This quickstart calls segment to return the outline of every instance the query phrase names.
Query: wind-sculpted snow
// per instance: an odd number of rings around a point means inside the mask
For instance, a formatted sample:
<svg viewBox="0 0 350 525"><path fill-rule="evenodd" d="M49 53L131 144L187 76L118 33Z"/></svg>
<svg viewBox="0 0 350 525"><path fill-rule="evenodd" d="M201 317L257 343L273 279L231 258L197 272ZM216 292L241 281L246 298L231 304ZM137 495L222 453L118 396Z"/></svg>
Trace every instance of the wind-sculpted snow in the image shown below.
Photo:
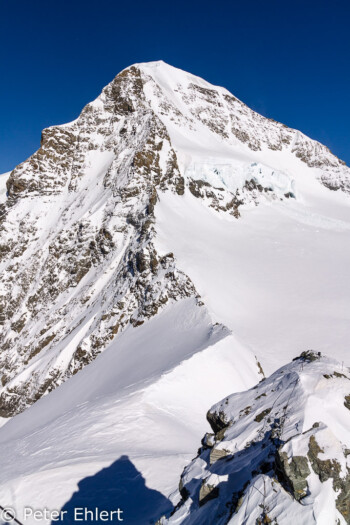
<svg viewBox="0 0 350 525"><path fill-rule="evenodd" d="M291 363L282 368L250 390L227 397L210 409L207 416L213 432L205 435L197 457L185 468L180 481L180 491L182 498L171 517L160 519L160 524L222 525L227 524L248 525L268 523L287 525L291 523L310 524L350 523L350 370L337 362L308 350Z"/></svg>
<svg viewBox="0 0 350 525"><path fill-rule="evenodd" d="M7 197L0 205L0 276L1 369L0 416L7 417L18 413L88 364L130 324L136 329L169 303L194 296L201 308L203 304L189 274L181 270L172 249L162 252L156 251L155 208L162 192L170 192L180 197L188 193L226 219L239 218L243 209L260 204L298 199L297 172L290 168L289 158L307 170L307 177L320 180L329 188L347 191L349 170L323 146L298 132L256 114L224 89L212 86L203 80L160 62L137 64L123 71L107 86L96 100L85 107L76 121L43 130L40 149L12 171L7 180Z"/></svg>

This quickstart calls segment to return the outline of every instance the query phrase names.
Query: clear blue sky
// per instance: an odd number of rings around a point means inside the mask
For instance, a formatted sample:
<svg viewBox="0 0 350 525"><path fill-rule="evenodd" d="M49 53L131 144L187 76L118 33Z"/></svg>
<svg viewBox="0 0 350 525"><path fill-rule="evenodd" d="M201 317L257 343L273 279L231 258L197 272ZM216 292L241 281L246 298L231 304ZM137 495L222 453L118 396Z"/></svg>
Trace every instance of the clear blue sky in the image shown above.
<svg viewBox="0 0 350 525"><path fill-rule="evenodd" d="M212 83L224 86L258 112L296 128L329 146L333 152L350 164L350 111L349 96L350 74L350 2L346 0L240 0L200 0L153 1L83 0L0 0L0 173L11 169L39 148L41 130L45 127L70 121L77 117L84 105L98 95L103 87L121 70L132 63L159 59L203 77Z"/></svg>

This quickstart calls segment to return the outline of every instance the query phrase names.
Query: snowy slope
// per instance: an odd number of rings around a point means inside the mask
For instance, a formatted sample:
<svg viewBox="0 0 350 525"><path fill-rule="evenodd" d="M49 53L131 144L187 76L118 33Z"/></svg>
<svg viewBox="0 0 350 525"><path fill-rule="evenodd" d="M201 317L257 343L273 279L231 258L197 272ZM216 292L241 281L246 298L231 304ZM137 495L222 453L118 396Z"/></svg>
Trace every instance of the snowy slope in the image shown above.
<svg viewBox="0 0 350 525"><path fill-rule="evenodd" d="M349 250L350 211L349 182L350 170L325 147L297 131L258 115L225 90L161 62L136 64L120 73L74 122L43 131L41 148L9 175L1 209L0 262L1 424L0 505L11 504L21 516L26 505L60 508L72 498L87 498L94 506L96 502L86 487L107 479L126 506L129 522L140 525L157 517L174 503L179 475L208 426L204 416L208 407L222 397L252 387L261 377L261 367L270 374L300 351L310 348L327 352L349 365L347 347L350 305ZM142 519L123 491L123 471L130 482L129 492L144 501Z"/></svg>
<svg viewBox="0 0 350 525"><path fill-rule="evenodd" d="M68 501L82 479L100 472L102 468L108 468L125 455L143 477L146 484L145 497L147 502L149 490L153 490L169 496L177 486L177 481L184 464L190 460L199 435L207 430L205 415L208 405L216 400L218 395L226 395L232 390L242 390L255 383L257 376L254 357L220 326L213 329L208 315L200 308L193 309L193 299L187 299L184 305L180 303L169 307L156 317L136 330L129 327L121 336L117 345L113 344L91 364L49 395L41 399L32 407L9 421L0 431L0 441L2 454L1 469L0 501L14 507L22 518L25 506L41 507L44 501L47 508L60 509ZM144 523L136 512L126 504L124 499L126 523ZM171 505L169 501L165 508L151 507L143 519L157 518L161 510L168 510ZM125 480L113 480L114 488L121 490ZM131 492L137 489L137 483L129 488ZM90 504L95 505L97 494ZM25 522L36 523L34 519Z"/></svg>
<svg viewBox="0 0 350 525"><path fill-rule="evenodd" d="M191 277L215 321L224 324L254 350L266 373L271 373L288 360L292 359L298 349L313 348L336 356L340 361L349 362L350 282L348 270L350 266L350 219L348 203L340 198L338 202L317 201L307 206L298 202L293 202L286 207L278 203L272 206L261 206L243 213L239 221L228 221L204 207L200 201L189 194L181 199L171 195L163 195L157 208L157 247L161 250L172 248L181 266Z"/></svg>
<svg viewBox="0 0 350 525"><path fill-rule="evenodd" d="M0 175L0 204L6 200L6 183L8 178L10 174L10 172L5 173L1 174Z"/></svg>
<svg viewBox="0 0 350 525"><path fill-rule="evenodd" d="M161 524L221 525L277 523L287 525L291 523L327 525L332 523L347 524L350 519L350 407L350 370L334 360L305 351L300 357L277 371L270 377L246 392L227 397L212 407L207 415L214 433L205 434L199 454L184 471L181 477L180 488L182 496L181 504L170 518L161 520Z"/></svg>

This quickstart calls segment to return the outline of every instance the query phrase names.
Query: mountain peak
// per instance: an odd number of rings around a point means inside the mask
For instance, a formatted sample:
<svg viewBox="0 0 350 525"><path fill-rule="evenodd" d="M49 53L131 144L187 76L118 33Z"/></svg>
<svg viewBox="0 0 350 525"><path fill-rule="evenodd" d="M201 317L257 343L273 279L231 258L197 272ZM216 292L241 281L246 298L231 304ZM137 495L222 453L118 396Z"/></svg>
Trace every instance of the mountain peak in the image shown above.
<svg viewBox="0 0 350 525"><path fill-rule="evenodd" d="M1 341L8 350L3 353L4 372L0 397L0 414L13 414L95 358L129 322L134 326L157 313L168 300L199 295L189 277L179 271L177 280L170 280L170 269L166 274L167 285L158 280L165 270L176 266L174 257L158 253L152 240L155 235L155 208L159 192L169 191L180 196L187 194L211 210L232 220L239 218L244 207L248 209L259 204L295 200L312 186L315 192L334 190L350 191L349 170L322 145L293 130L258 115L226 91L160 61L131 66L118 75L94 102L85 107L78 119L68 125L54 126L43 131L40 149L11 173L6 183L8 197L3 204L3 236L1 250L7 292L3 300ZM123 276L107 300L104 292L99 314L94 309L97 291L95 284L96 272L106 271L112 263L112 270ZM147 273L148 285L157 291L145 301L135 287L138 272ZM60 359L65 339L72 330L78 334L64 353L66 358ZM75 305L67 324L66 309L72 300ZM20 348L19 358L14 362L9 357L12 350ZM85 318L86 330L82 334L77 328ZM17 282L16 293L9 283L15 278ZM35 327L39 317L41 326L39 335ZM21 237L16 234L17 224L21 225ZM19 262L26 260L26 272ZM32 388L36 391L28 396L26 392ZM87 305L91 314L83 314ZM124 308L116 307L123 300ZM167 294L160 291L164 284Z"/></svg>
<svg viewBox="0 0 350 525"><path fill-rule="evenodd" d="M139 63L135 63L128 67L136 67L144 69L150 69L163 67L161 68L171 68L176 69L174 67L162 60L154 60L156 61L143 62Z"/></svg>

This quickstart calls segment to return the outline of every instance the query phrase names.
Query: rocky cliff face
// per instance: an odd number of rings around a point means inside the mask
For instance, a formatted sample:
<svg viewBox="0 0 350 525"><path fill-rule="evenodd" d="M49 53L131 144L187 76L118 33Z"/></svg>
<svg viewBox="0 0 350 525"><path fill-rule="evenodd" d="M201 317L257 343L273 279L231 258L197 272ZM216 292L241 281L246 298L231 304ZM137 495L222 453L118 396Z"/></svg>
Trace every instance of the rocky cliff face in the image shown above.
<svg viewBox="0 0 350 525"><path fill-rule="evenodd" d="M249 155L265 149L277 154L285 150L302 160L322 183L333 190L349 191L349 169L323 146L298 132L257 115L225 90L211 86L204 81L161 63L134 65L118 75L95 101L85 107L77 120L66 125L49 128L43 131L40 149L10 174L7 183L7 198L0 208L0 259L1 291L0 302L1 344L0 363L1 371L0 416L7 417L16 414L74 374L96 357L122 330L139 326L170 302L193 296L199 309L204 306L189 276L178 267L174 253L158 253L155 247L154 210L159 192L171 191L180 197L189 192L218 213L238 218L242 206L295 198L294 183L290 176L253 160ZM234 165L194 164L184 167L182 152L176 138L181 132L189 144L213 138L226 148L240 151L240 162Z"/></svg>
<svg viewBox="0 0 350 525"><path fill-rule="evenodd" d="M130 68L115 79L104 91L99 99L84 109L78 120L66 126L48 129L43 132L41 148L28 160L13 171L7 182L8 198L2 209L1 261L3 294L1 300L1 315L2 331L0 416L10 416L21 410L88 363L128 324L137 326L153 315L168 302L197 294L189 278L176 268L173 253L158 255L153 245L154 207L157 201L157 191L169 190L182 194L184 187L167 131L162 123L147 105L143 96L140 72L137 68Z"/></svg>
<svg viewBox="0 0 350 525"><path fill-rule="evenodd" d="M171 517L159 520L160 525L177 523L205 524L252 524L277 523L281 525L293 523L350 523L350 451L349 447L350 425L349 399L350 385L350 371L338 363L309 350L247 392L235 394L226 398L209 410L207 417L213 432L204 436L198 455L185 469L181 477L179 490L182 498Z"/></svg>

